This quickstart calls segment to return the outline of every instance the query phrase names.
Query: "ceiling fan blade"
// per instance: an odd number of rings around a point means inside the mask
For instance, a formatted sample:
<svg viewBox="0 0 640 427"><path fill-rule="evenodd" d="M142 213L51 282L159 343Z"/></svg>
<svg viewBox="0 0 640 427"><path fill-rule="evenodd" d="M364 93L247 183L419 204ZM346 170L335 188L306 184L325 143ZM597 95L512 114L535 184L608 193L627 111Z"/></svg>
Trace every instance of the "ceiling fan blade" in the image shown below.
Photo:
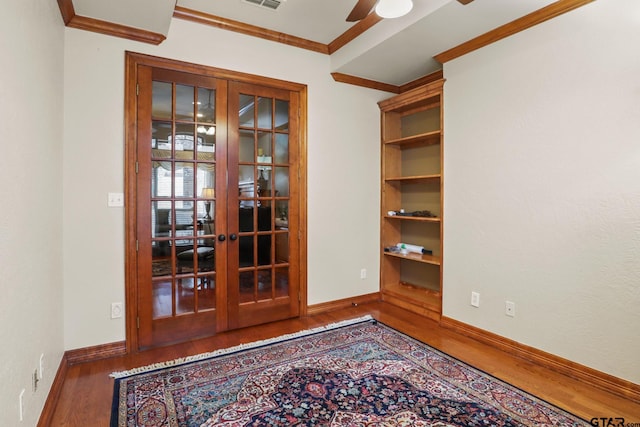
<svg viewBox="0 0 640 427"><path fill-rule="evenodd" d="M356 4L345 21L352 22L358 21L366 17L374 6L378 0L358 0L357 4Z"/></svg>
<svg viewBox="0 0 640 427"><path fill-rule="evenodd" d="M458 2L464 5L466 5L472 2L474 0L458 0Z"/></svg>

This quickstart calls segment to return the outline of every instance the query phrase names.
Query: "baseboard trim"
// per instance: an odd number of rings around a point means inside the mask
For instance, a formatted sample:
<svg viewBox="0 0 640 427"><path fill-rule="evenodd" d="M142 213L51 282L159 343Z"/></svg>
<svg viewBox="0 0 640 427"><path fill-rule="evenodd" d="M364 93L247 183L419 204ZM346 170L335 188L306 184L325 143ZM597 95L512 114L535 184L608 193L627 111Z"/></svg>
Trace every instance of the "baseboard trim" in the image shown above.
<svg viewBox="0 0 640 427"><path fill-rule="evenodd" d="M126 345L126 341L117 342L82 348L66 351L65 354L66 359L69 366L80 363L84 363L127 354Z"/></svg>
<svg viewBox="0 0 640 427"><path fill-rule="evenodd" d="M640 385L631 382L546 352L501 336L454 319L443 316L440 323L442 327L450 329L462 335L467 336L501 350L508 352L528 361L579 380L612 394L640 403Z"/></svg>
<svg viewBox="0 0 640 427"><path fill-rule="evenodd" d="M337 300L311 305L307 307L307 315L311 316L330 311L347 308L349 307L367 303L380 301L380 293L378 292L373 293Z"/></svg>
<svg viewBox="0 0 640 427"><path fill-rule="evenodd" d="M50 389L38 422L36 427L49 427L62 390L65 379L67 374L68 364L65 353L62 358Z"/></svg>
<svg viewBox="0 0 640 427"><path fill-rule="evenodd" d="M62 357L54 379L38 421L37 427L49 427L62 390L69 366L103 359L127 354L125 341L111 343L66 351Z"/></svg>

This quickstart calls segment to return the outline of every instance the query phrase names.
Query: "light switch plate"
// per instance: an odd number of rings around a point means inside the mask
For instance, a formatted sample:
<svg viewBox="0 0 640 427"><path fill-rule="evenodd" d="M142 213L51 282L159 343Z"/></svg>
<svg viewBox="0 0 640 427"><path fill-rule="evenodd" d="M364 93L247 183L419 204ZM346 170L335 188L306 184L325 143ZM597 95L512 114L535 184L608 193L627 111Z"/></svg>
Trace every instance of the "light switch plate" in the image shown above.
<svg viewBox="0 0 640 427"><path fill-rule="evenodd" d="M474 291L474 292L471 293L471 305L474 307L479 307L480 303L480 295L479 293Z"/></svg>
<svg viewBox="0 0 640 427"><path fill-rule="evenodd" d="M108 193L108 207L123 207L124 205L124 194L122 193L110 193L112 192Z"/></svg>

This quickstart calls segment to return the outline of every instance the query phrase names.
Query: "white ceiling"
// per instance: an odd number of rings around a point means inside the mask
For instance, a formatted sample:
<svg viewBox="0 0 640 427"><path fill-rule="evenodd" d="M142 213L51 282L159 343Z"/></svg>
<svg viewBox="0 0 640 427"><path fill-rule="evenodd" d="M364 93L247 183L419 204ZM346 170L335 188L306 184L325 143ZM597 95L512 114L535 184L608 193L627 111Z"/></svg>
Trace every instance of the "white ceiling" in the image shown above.
<svg viewBox="0 0 640 427"><path fill-rule="evenodd" d="M401 85L440 69L441 65L433 60L433 56L554 2L554 0L476 0L464 6L456 0L414 0L414 9L403 18L383 20L331 55L332 71L395 85ZM162 0L72 0L76 14L168 35L174 6L179 6L324 44L329 44L354 24L344 21L357 0L285 0L276 11L246 3L241 0Z"/></svg>

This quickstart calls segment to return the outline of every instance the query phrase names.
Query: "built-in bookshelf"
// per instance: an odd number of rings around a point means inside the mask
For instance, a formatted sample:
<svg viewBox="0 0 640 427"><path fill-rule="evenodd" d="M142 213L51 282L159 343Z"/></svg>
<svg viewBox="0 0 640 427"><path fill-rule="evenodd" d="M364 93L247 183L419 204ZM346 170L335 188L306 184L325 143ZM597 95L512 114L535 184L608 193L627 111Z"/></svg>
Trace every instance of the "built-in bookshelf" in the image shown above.
<svg viewBox="0 0 640 427"><path fill-rule="evenodd" d="M382 135L381 232L381 293L384 300L432 318L439 320L442 312L442 262L443 196L443 120L442 97L444 80L438 80L380 102ZM403 243L423 247L423 253L407 252L396 248L399 243Z"/></svg>

